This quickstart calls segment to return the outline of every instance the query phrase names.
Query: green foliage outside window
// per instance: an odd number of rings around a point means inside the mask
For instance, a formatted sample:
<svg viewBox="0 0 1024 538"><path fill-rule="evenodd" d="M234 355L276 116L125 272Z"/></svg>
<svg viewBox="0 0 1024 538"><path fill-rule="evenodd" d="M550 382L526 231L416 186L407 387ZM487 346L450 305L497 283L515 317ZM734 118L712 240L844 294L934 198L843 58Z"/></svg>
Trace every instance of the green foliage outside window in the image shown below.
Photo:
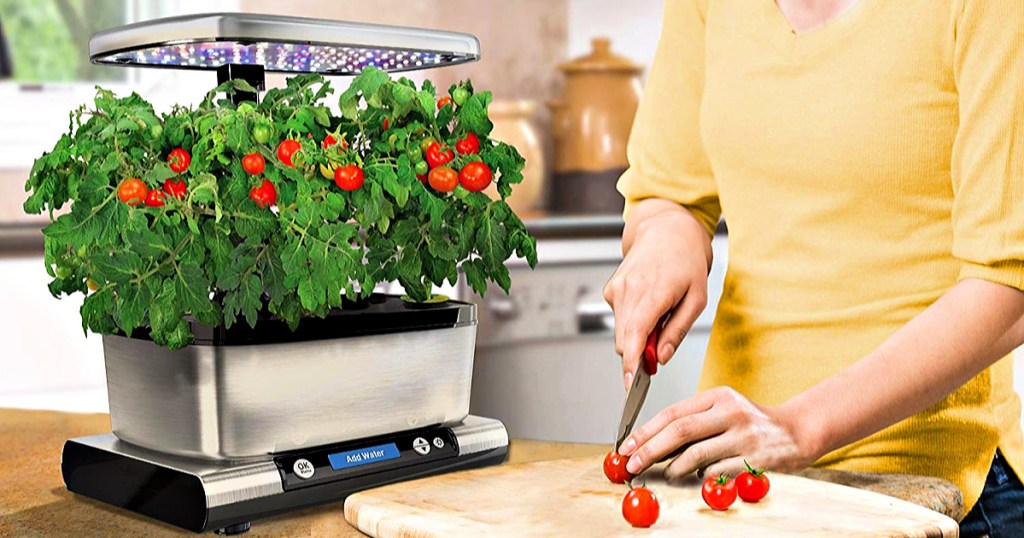
<svg viewBox="0 0 1024 538"><path fill-rule="evenodd" d="M123 69L91 65L88 60L88 39L94 32L127 23L127 11L129 2L125 0L0 0L0 20L13 70L13 81L24 83L86 81L111 81L124 80L127 72Z"/></svg>

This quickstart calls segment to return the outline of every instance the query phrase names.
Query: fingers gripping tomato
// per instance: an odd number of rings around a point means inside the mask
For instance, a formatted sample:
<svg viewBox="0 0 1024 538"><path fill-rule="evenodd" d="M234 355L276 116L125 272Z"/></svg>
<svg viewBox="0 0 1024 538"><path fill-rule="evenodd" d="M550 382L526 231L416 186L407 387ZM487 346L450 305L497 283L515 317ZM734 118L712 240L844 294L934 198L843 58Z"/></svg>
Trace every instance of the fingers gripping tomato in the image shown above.
<svg viewBox="0 0 1024 538"><path fill-rule="evenodd" d="M291 139L286 139L279 143L277 150L278 159L284 164L289 167L294 167L294 162L293 160L295 153L301 149L301 145L297 140Z"/></svg>
<svg viewBox="0 0 1024 538"><path fill-rule="evenodd" d="M632 479L633 475L626 470L626 464L629 458L620 455L617 451L613 450L605 456L603 467L604 473L609 480L614 483L620 484Z"/></svg>
<svg viewBox="0 0 1024 538"><path fill-rule="evenodd" d="M261 208L265 208L274 204L277 199L277 192L273 183L268 179L264 179L261 185L251 188L249 196L257 206Z"/></svg>
<svg viewBox="0 0 1024 538"><path fill-rule="evenodd" d="M735 501L737 496L736 483L727 475L723 474L716 477L709 477L704 480L702 487L702 497L706 504L714 510L727 510Z"/></svg>
<svg viewBox="0 0 1024 538"><path fill-rule="evenodd" d="M164 183L162 188L165 193L170 195L175 198L179 199L184 199L187 191L187 187L185 181L180 179L170 178L164 181Z"/></svg>
<svg viewBox="0 0 1024 538"><path fill-rule="evenodd" d="M172 171L179 174L185 172L188 168L191 161L190 154L182 148L176 148L170 152L167 158L167 161Z"/></svg>
<svg viewBox="0 0 1024 538"><path fill-rule="evenodd" d="M118 198L124 203L131 206L136 206L143 203L148 192L146 185L139 178L130 178L122 181L119 185L117 191Z"/></svg>
<svg viewBox="0 0 1024 538"><path fill-rule="evenodd" d="M350 164L345 166L339 167L334 171L334 181L338 187L346 191L354 191L358 189L363 185L365 178L363 170L355 164Z"/></svg>
<svg viewBox="0 0 1024 538"><path fill-rule="evenodd" d="M630 490L623 499L622 508L623 517L632 525L639 528L647 528L653 525L657 520L660 514L660 504L658 499L654 492L644 487L638 487Z"/></svg>
<svg viewBox="0 0 1024 538"><path fill-rule="evenodd" d="M427 162L432 169L446 164L454 158L454 153L451 149L443 150L438 142L433 142L427 149L425 154Z"/></svg>
<svg viewBox="0 0 1024 538"><path fill-rule="evenodd" d="M441 166L430 171L428 177L428 182L431 187L440 192L452 192L458 184L458 175L454 170L446 166Z"/></svg>
<svg viewBox="0 0 1024 538"><path fill-rule="evenodd" d="M455 147L458 152L465 155L471 154L475 154L479 152L480 144L479 139L475 133L469 132L463 139L456 142Z"/></svg>
<svg viewBox="0 0 1024 538"><path fill-rule="evenodd" d="M465 165L459 173L459 182L463 187L472 192L478 192L483 190L491 184L493 176L491 170L484 162L474 161Z"/></svg>
<svg viewBox="0 0 1024 538"><path fill-rule="evenodd" d="M770 488L770 482L764 470L752 468L745 460L744 463L747 470L740 473L735 480L737 492L738 496L745 502L757 502L764 498L768 493Z"/></svg>
<svg viewBox="0 0 1024 538"><path fill-rule="evenodd" d="M265 169L265 159L261 154L254 152L244 156L242 160L242 166L246 173L253 175L261 175Z"/></svg>

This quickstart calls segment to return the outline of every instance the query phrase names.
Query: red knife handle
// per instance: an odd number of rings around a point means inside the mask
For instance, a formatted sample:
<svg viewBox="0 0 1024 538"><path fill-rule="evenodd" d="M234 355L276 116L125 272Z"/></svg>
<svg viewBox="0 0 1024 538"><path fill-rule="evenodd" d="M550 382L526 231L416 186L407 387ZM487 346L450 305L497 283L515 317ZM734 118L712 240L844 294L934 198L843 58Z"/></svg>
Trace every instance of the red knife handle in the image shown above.
<svg viewBox="0 0 1024 538"><path fill-rule="evenodd" d="M661 321L659 320L647 339L644 351L643 362L643 366L649 375L654 376L657 372L658 366L657 345L661 332Z"/></svg>

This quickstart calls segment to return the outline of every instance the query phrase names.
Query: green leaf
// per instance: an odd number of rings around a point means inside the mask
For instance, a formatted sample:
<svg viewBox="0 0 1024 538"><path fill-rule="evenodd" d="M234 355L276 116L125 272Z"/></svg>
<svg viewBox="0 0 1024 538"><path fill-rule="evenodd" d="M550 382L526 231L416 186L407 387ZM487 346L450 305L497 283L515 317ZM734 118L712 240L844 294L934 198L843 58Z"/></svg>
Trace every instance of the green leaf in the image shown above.
<svg viewBox="0 0 1024 538"><path fill-rule="evenodd" d="M491 93L486 91L471 95L459 110L459 120L464 128L475 133L480 136L487 136L493 128L493 124L488 117L487 108L492 99Z"/></svg>

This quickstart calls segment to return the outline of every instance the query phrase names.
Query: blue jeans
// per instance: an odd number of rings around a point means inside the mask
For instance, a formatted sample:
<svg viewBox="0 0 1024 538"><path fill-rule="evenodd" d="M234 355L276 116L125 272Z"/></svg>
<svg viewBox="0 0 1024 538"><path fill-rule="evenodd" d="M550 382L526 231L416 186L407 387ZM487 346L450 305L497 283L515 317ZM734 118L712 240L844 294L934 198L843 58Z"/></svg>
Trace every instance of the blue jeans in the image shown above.
<svg viewBox="0 0 1024 538"><path fill-rule="evenodd" d="M1024 485L1007 463L1001 454L997 451L982 494L978 502L967 516L960 522L961 538L979 538L987 536L994 538L1024 538Z"/></svg>

